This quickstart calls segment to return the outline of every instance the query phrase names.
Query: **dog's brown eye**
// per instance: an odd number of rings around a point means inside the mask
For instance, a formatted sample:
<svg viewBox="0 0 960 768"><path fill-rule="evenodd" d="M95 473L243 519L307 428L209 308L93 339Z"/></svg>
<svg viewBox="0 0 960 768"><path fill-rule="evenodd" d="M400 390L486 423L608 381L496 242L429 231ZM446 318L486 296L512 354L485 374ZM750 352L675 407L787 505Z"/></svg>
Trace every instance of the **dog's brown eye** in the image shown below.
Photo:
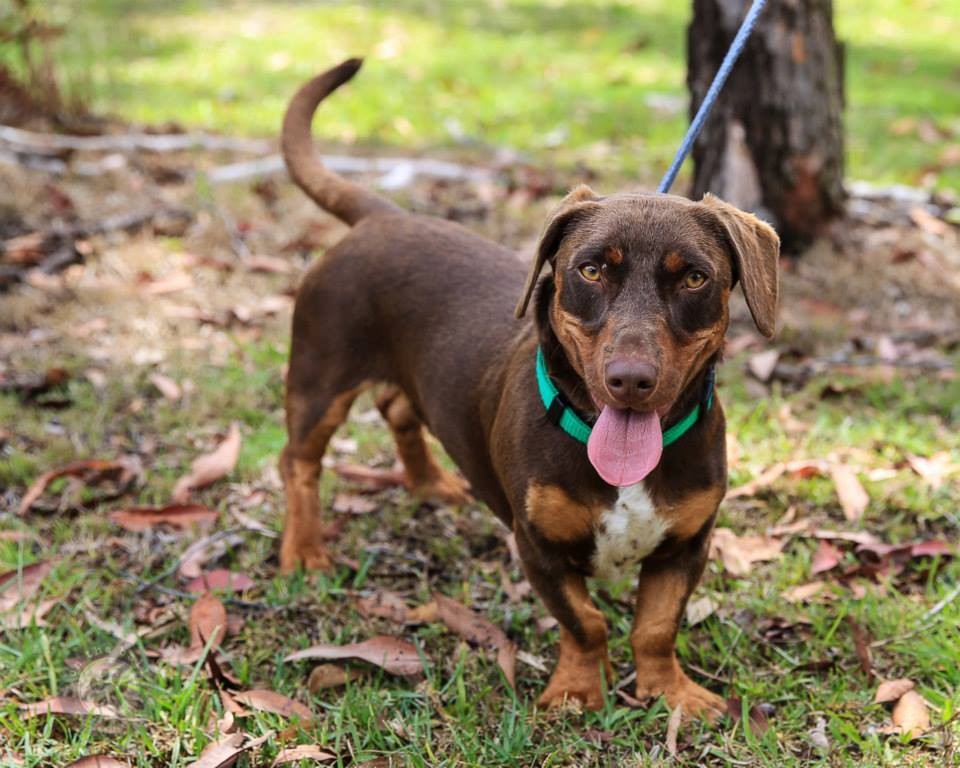
<svg viewBox="0 0 960 768"><path fill-rule="evenodd" d="M700 271L694 270L686 274L684 281L684 285L687 289L694 290L699 289L706 281L706 275Z"/></svg>
<svg viewBox="0 0 960 768"><path fill-rule="evenodd" d="M595 264L591 263L587 263L580 266L579 269L580 274L588 281L593 282L599 281L601 277L601 269Z"/></svg>

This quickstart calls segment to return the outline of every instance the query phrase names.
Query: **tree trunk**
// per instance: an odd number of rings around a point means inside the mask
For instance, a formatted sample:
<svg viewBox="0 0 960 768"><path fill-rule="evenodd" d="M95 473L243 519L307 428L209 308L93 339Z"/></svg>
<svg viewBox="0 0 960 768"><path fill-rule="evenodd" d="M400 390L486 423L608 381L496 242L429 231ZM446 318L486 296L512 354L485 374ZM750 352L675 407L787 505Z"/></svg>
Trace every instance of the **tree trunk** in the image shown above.
<svg viewBox="0 0 960 768"><path fill-rule="evenodd" d="M843 49L836 39L832 22L832 0L770 0L729 78L693 150L694 169L693 198L711 192L744 209L754 211L777 226L785 248L795 250L815 237L827 221L843 211ZM749 0L694 0L694 15L688 30L688 85L691 95L691 117L699 106L750 4Z"/></svg>

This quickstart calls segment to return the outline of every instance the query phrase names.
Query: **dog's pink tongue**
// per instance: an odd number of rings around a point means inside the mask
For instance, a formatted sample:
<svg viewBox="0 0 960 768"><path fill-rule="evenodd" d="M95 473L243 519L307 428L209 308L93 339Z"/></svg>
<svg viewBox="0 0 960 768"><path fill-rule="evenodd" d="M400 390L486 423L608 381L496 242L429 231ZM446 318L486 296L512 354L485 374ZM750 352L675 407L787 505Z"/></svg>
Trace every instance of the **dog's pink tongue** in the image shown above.
<svg viewBox="0 0 960 768"><path fill-rule="evenodd" d="M662 451L662 433L657 412L639 413L626 409L622 410L606 406L602 410L591 432L587 446L588 457L600 476L609 484L620 487L638 483L658 465Z"/></svg>

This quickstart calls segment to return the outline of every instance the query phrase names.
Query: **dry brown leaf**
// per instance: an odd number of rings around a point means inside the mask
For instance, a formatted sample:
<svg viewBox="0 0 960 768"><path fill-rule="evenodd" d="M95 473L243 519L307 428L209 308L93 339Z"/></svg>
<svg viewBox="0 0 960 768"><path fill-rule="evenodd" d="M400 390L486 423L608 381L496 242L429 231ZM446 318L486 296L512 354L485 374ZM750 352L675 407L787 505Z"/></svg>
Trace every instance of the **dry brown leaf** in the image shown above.
<svg viewBox="0 0 960 768"><path fill-rule="evenodd" d="M334 664L320 664L311 671L307 681L307 687L311 694L315 694L324 689L339 687L344 685L363 676L362 671L355 668L345 669Z"/></svg>
<svg viewBox="0 0 960 768"><path fill-rule="evenodd" d="M336 494L332 503L332 510L339 513L358 515L366 514L375 511L378 507L377 502L369 498L355 494L341 492Z"/></svg>
<svg viewBox="0 0 960 768"><path fill-rule="evenodd" d="M811 561L811 575L816 575L823 572L829 571L839 564L843 557L843 553L827 539L820 539Z"/></svg>
<svg viewBox="0 0 960 768"><path fill-rule="evenodd" d="M130 768L129 763L104 755L93 755L80 758L64 767L66 768Z"/></svg>
<svg viewBox="0 0 960 768"><path fill-rule="evenodd" d="M92 702L72 697L53 697L42 701L24 704L20 706L22 717L27 718L47 714L54 714L88 716L96 716L108 718L116 718L120 717L119 713L112 707L104 705L99 705Z"/></svg>
<svg viewBox="0 0 960 768"><path fill-rule="evenodd" d="M190 471L178 480L172 492L172 500L177 503L186 503L193 490L205 487L230 474L233 470L239 457L241 445L241 436L239 426L235 421L231 426L225 439L210 453L200 456L192 462Z"/></svg>
<svg viewBox="0 0 960 768"><path fill-rule="evenodd" d="M821 593L826 585L825 581L815 581L793 587L784 591L781 596L789 603L797 603L807 601Z"/></svg>
<svg viewBox="0 0 960 768"><path fill-rule="evenodd" d="M683 709L682 704L678 704L671 712L667 728L665 739L665 745L668 752L673 758L677 755L677 741L682 718Z"/></svg>
<svg viewBox="0 0 960 768"><path fill-rule="evenodd" d="M370 468L365 466L346 462L339 462L333 465L334 472L346 481L353 482L376 490L405 485L405 474L402 467L396 467L389 469Z"/></svg>
<svg viewBox="0 0 960 768"><path fill-rule="evenodd" d="M301 745L284 749L279 752L271 765L276 766L293 762L298 762L304 760L312 760L320 762L336 759L336 755L326 751L316 745Z"/></svg>
<svg viewBox="0 0 960 768"><path fill-rule="evenodd" d="M834 464L829 468L845 518L851 522L861 519L869 503L869 497L853 469L845 465Z"/></svg>
<svg viewBox="0 0 960 768"><path fill-rule="evenodd" d="M306 720L312 719L313 715L310 709L301 703L271 690L259 689L246 691L232 694L233 698L238 702L258 711L268 712L287 717L296 717Z"/></svg>
<svg viewBox="0 0 960 768"><path fill-rule="evenodd" d="M949 475L960 473L960 464L954 463L950 451L943 451L925 458L911 454L907 454L907 460L911 468L934 488L939 488Z"/></svg>
<svg viewBox="0 0 960 768"><path fill-rule="evenodd" d="M154 373L149 376L151 382L161 394L166 399L173 402L178 401L182 396L182 390L180 386L176 381L169 377L159 373Z"/></svg>
<svg viewBox="0 0 960 768"><path fill-rule="evenodd" d="M899 699L894 706L892 714L892 721L894 725L899 727L901 732L909 734L911 738L917 738L930 729L931 723L927 704L920 694L913 690L907 690Z"/></svg>
<svg viewBox="0 0 960 768"><path fill-rule="evenodd" d="M436 601L432 601L408 610L406 616L405 623L410 624L418 624L433 623L439 620L439 610Z"/></svg>
<svg viewBox="0 0 960 768"><path fill-rule="evenodd" d="M38 591L43 581L53 566L55 562L47 560L25 566L21 569L8 571L0 575L0 613L11 610L20 603L30 600Z"/></svg>
<svg viewBox="0 0 960 768"><path fill-rule="evenodd" d="M191 609L189 621L192 648L202 647L209 642L211 653L217 649L222 641L227 627L227 617L226 610L222 602L210 593L205 593L197 599Z"/></svg>
<svg viewBox="0 0 960 768"><path fill-rule="evenodd" d="M868 679L872 679L874 675L872 667L872 657L867 632L853 616L847 615L847 621L850 626L854 641L856 654L862 671Z"/></svg>
<svg viewBox="0 0 960 768"><path fill-rule="evenodd" d="M780 557L784 544L784 540L766 536L738 536L730 529L721 527L714 530L710 548L712 557L719 557L725 568L731 575L744 575L749 573L754 562L775 560Z"/></svg>
<svg viewBox="0 0 960 768"><path fill-rule="evenodd" d="M32 483L25 493L16 513L21 516L25 515L32 505L41 497L48 486L55 480L62 477L76 477L88 482L97 481L107 478L116 478L119 486L127 486L142 475L142 468L137 457L124 457L116 460L84 460L72 462L60 468L43 473Z"/></svg>
<svg viewBox="0 0 960 768"><path fill-rule="evenodd" d="M256 586L255 582L246 574L233 572L223 569L217 569L203 573L186 584L186 591L197 594L213 590L226 590L234 592L243 592Z"/></svg>
<svg viewBox="0 0 960 768"><path fill-rule="evenodd" d="M866 532L838 531L834 531L823 529L815 529L809 534L818 539L843 540L867 546L881 544L881 540L874 534Z"/></svg>
<svg viewBox="0 0 960 768"><path fill-rule="evenodd" d="M0 628L10 630L27 628L34 625L38 627L46 626L45 615L54 607L63 601L61 597L47 599L36 604L25 604L17 611L0 616Z"/></svg>
<svg viewBox="0 0 960 768"><path fill-rule="evenodd" d="M460 603L439 593L434 593L434 599L438 608L438 617L450 629L471 643L497 649L497 660L510 686L515 688L516 645L508 639L505 633L486 619Z"/></svg>
<svg viewBox="0 0 960 768"><path fill-rule="evenodd" d="M244 744L247 735L241 733L234 733L223 737L218 740L207 745L195 762L190 764L187 768L226 768L226 766L232 765L240 754L245 751Z"/></svg>
<svg viewBox="0 0 960 768"><path fill-rule="evenodd" d="M900 698L903 694L915 688L915 683L909 679L897 679L891 680L881 681L878 685L873 703L887 703L895 701Z"/></svg>
<svg viewBox="0 0 960 768"><path fill-rule="evenodd" d="M685 617L689 626L694 626L704 621L717 610L717 604L710 596L705 596L688 602L685 611Z"/></svg>
<svg viewBox="0 0 960 768"><path fill-rule="evenodd" d="M408 607L401 596L389 590L379 589L372 594L357 601L357 608L361 614L368 618L381 617L397 623L403 623L407 621Z"/></svg>
<svg viewBox="0 0 960 768"><path fill-rule="evenodd" d="M195 540L181 555L177 567L178 575L183 578L192 579L200 576L204 565L212 560L218 559L232 548L243 544L243 537L238 534L232 534L224 535L221 531Z"/></svg>
<svg viewBox="0 0 960 768"><path fill-rule="evenodd" d="M213 523L218 517L218 512L205 506L197 504L175 504L160 508L152 507L137 507L118 510L110 513L109 519L129 531L142 531L161 524L168 525L182 529L186 529L194 525L207 526Z"/></svg>
<svg viewBox="0 0 960 768"><path fill-rule="evenodd" d="M340 646L332 644L321 644L288 655L285 660L292 661L307 659L360 659L379 666L389 673L409 677L418 676L423 673L423 666L417 648L409 642L392 637L380 635L362 642Z"/></svg>

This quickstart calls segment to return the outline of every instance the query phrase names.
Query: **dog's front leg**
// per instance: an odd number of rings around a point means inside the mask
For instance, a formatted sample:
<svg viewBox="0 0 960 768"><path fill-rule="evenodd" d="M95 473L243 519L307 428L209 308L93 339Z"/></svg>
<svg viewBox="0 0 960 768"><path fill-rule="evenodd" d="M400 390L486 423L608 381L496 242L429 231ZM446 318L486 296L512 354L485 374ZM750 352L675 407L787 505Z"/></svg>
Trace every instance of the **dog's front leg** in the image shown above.
<svg viewBox="0 0 960 768"><path fill-rule="evenodd" d="M707 560L709 536L700 535L668 561L644 563L639 579L631 639L637 671L636 697L640 699L663 695L672 708L682 706L684 716L704 716L712 720L725 711L724 699L693 682L680 667L675 651L676 636L689 597L699 580Z"/></svg>
<svg viewBox="0 0 960 768"><path fill-rule="evenodd" d="M533 587L560 625L560 640L557 664L546 688L539 700L540 706L554 708L571 702L593 710L602 708L604 701L604 677L608 685L613 679L607 648L608 629L604 617L590 598L583 574L572 570L555 571L547 567L531 552L522 532L517 531L517 542L526 575Z"/></svg>

